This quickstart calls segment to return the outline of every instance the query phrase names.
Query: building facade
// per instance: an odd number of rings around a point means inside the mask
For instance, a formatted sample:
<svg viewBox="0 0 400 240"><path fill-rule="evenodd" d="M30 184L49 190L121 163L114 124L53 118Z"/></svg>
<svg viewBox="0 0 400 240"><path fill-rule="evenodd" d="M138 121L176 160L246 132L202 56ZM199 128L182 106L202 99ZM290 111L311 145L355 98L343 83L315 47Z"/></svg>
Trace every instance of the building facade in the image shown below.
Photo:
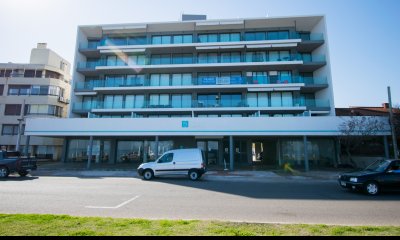
<svg viewBox="0 0 400 240"><path fill-rule="evenodd" d="M37 48L34 48L31 53L29 64L0 63L0 122L1 128L0 145L3 150L17 150L17 145L20 151L28 151L29 154L36 156L41 159L55 160L60 159L64 140L59 138L33 137L29 139L24 135L25 123L27 118L47 117L48 118L63 118L67 117L71 85L71 65L64 59L48 48L46 44L38 44ZM29 148L24 149L28 142ZM19 138L19 130L21 134Z"/></svg>
<svg viewBox="0 0 400 240"><path fill-rule="evenodd" d="M74 72L74 88L71 94L72 106L69 120L51 121L41 127L39 120L31 120L27 133L31 135L52 136L64 136L67 141L63 156L65 162L87 161L89 151L94 155L93 160L98 163L138 163L155 159L169 149L198 147L204 150L208 166L246 166L258 164L275 166L287 163L306 169L333 166L338 162L338 145L335 140L339 133L338 126L341 120L335 117L333 92L325 16L246 19L209 20L201 16L184 16L182 21L174 22L84 26L78 27Z"/></svg>

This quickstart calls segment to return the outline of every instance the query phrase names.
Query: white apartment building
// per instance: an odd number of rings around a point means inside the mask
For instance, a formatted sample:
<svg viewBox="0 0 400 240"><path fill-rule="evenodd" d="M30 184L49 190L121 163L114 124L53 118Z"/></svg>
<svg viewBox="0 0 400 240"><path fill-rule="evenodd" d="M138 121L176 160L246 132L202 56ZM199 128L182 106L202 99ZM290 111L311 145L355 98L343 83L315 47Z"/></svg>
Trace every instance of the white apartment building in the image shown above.
<svg viewBox="0 0 400 240"><path fill-rule="evenodd" d="M36 48L32 49L29 64L5 63L0 63L0 123L1 127L0 146L2 150L15 150L19 144L19 151L24 151L41 159L55 160L60 159L64 140L60 138L36 137L28 137L24 136L25 123L27 118L45 117L54 119L67 117L71 86L71 64L51 50L47 48L47 44L41 42Z"/></svg>
<svg viewBox="0 0 400 240"><path fill-rule="evenodd" d="M239 166L263 165L276 166L286 163L305 169L333 166L337 163L340 147L336 140L340 132L338 128L343 119L335 117L335 112L327 33L324 16L281 17L271 18L207 20L205 16L183 16L183 21L171 22L79 26L78 30L73 78L72 104L69 119L29 119L26 134L39 136L64 137L67 141L62 155L65 162L79 162L88 160L88 153L92 151L94 163L136 163L153 160L169 149L197 147L203 149L209 166L228 166L233 169Z"/></svg>

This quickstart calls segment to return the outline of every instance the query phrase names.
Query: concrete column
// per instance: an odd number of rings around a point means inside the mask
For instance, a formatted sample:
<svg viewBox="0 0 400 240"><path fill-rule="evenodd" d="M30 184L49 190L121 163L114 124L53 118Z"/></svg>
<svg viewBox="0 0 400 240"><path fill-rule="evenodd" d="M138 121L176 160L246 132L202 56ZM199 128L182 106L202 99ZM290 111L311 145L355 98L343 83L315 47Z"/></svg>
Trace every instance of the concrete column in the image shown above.
<svg viewBox="0 0 400 240"><path fill-rule="evenodd" d="M224 164L224 151L223 140L220 140L218 143L218 165L223 166Z"/></svg>
<svg viewBox="0 0 400 240"><path fill-rule="evenodd" d="M63 140L64 143L62 149L61 158L61 162L66 163L67 161L67 153L69 141L68 138L64 138L64 142Z"/></svg>
<svg viewBox="0 0 400 240"><path fill-rule="evenodd" d="M336 161L337 159L336 163L337 162L335 167L338 167L341 163L341 145L340 140L338 137L335 141L336 155Z"/></svg>
<svg viewBox="0 0 400 240"><path fill-rule="evenodd" d="M93 152L93 136L90 136L89 146L88 159L87 165L87 169L90 169L91 165L91 163Z"/></svg>
<svg viewBox="0 0 400 240"><path fill-rule="evenodd" d="M253 163L252 145L252 140L247 140L246 145L247 153L247 157L249 165L252 165Z"/></svg>
<svg viewBox="0 0 400 240"><path fill-rule="evenodd" d="M30 156L28 156L29 152L29 149L30 137L29 135L27 136L26 137L24 152L24 155L28 157Z"/></svg>
<svg viewBox="0 0 400 240"><path fill-rule="evenodd" d="M117 147L117 143L116 139L112 139L111 142L111 146L109 147L111 147L109 159L109 164L116 164Z"/></svg>
<svg viewBox="0 0 400 240"><path fill-rule="evenodd" d="M310 170L309 167L308 149L308 147L307 136L305 136L303 137L304 145L304 153L305 167L305 171L308 172Z"/></svg>
<svg viewBox="0 0 400 240"><path fill-rule="evenodd" d="M146 140L144 141L143 156L143 162L146 163L148 162L148 156L147 158L148 152L148 141Z"/></svg>
<svg viewBox="0 0 400 240"><path fill-rule="evenodd" d="M159 144L159 136L156 136L155 139L155 148L156 150L155 154L155 158L158 159L159 155L158 154L159 150L158 152Z"/></svg>
<svg viewBox="0 0 400 240"><path fill-rule="evenodd" d="M233 136L231 136L229 137L230 141L230 152L229 150L230 154L230 170L233 171L234 171L234 143Z"/></svg>
<svg viewBox="0 0 400 240"><path fill-rule="evenodd" d="M279 166L282 166L281 150L281 140L282 139L278 138L277 145L277 152L278 162Z"/></svg>
<svg viewBox="0 0 400 240"><path fill-rule="evenodd" d="M385 157L387 159L391 158L390 157L389 150L389 146L387 138L387 136L383 136L384 143Z"/></svg>

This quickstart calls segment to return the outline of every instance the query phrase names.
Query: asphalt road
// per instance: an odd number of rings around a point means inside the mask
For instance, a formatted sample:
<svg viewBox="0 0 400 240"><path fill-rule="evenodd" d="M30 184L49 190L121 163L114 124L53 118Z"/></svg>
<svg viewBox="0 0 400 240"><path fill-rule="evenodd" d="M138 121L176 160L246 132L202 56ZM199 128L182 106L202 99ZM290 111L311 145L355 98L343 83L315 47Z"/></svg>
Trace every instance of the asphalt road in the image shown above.
<svg viewBox="0 0 400 240"><path fill-rule="evenodd" d="M253 181L249 179L242 181L233 181L227 178L215 178L206 175L200 182L192 182L185 178L175 178L159 179L149 182L134 177L118 178L90 178L46 176L44 177L28 177L24 178L12 177L6 180L0 180L0 213L27 213L50 214L65 214L77 216L93 216L127 218L205 220L216 220L244 222L275 223L327 224L352 225L400 225L400 193L393 193L372 197L342 189L334 180L285 180L278 178L262 181Z"/></svg>

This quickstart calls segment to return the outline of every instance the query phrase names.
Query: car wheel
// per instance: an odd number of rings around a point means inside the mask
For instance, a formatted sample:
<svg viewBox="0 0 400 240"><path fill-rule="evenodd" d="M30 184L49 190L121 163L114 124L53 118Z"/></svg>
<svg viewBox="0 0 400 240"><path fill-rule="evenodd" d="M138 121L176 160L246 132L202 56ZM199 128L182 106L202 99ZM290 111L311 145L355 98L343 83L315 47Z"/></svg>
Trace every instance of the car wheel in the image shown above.
<svg viewBox="0 0 400 240"><path fill-rule="evenodd" d="M378 195L380 190L379 186L377 182L367 182L364 187L365 188L365 192L370 195Z"/></svg>
<svg viewBox="0 0 400 240"><path fill-rule="evenodd" d="M151 180L154 176L154 174L152 170L145 170L143 174L143 179L147 181Z"/></svg>
<svg viewBox="0 0 400 240"><path fill-rule="evenodd" d="M9 175L9 171L7 167L3 166L1 166L0 169L0 178L7 178Z"/></svg>
<svg viewBox="0 0 400 240"><path fill-rule="evenodd" d="M190 180L195 181L199 179L200 177L199 173L197 171L193 170L192 169L189 173L189 176Z"/></svg>
<svg viewBox="0 0 400 240"><path fill-rule="evenodd" d="M17 173L22 177L24 177L29 174L29 172L24 170L22 170Z"/></svg>

